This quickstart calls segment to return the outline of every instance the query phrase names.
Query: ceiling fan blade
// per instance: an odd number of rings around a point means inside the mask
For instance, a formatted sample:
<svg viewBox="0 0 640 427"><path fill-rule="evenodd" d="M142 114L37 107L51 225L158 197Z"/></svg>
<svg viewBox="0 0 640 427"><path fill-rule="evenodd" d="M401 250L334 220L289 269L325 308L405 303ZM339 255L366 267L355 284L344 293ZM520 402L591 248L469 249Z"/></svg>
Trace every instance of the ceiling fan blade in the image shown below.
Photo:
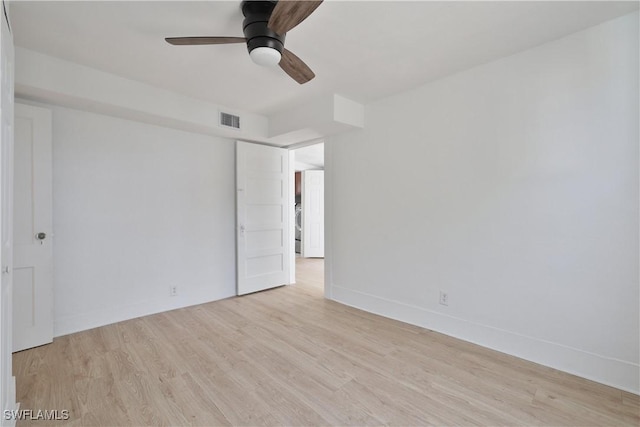
<svg viewBox="0 0 640 427"><path fill-rule="evenodd" d="M268 23L268 28L281 35L287 32L296 26L309 16L322 2L322 0L279 0L276 4Z"/></svg>
<svg viewBox="0 0 640 427"><path fill-rule="evenodd" d="M290 51L285 48L282 53L282 57L279 65L290 77L300 84L303 84L313 79L315 75L311 69L298 57Z"/></svg>
<svg viewBox="0 0 640 427"><path fill-rule="evenodd" d="M165 39L169 44L176 45L209 45L222 44L241 43L245 43L246 39L243 37L171 37Z"/></svg>

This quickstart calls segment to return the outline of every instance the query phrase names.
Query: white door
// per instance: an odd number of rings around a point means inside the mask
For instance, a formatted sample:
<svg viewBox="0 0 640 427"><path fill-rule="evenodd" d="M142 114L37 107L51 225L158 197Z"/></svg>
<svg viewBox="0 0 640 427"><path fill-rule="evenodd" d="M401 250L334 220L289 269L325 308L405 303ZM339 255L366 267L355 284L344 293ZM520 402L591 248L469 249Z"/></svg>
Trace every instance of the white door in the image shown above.
<svg viewBox="0 0 640 427"><path fill-rule="evenodd" d="M14 283L13 296L13 350L18 351L51 342L53 338L52 239L52 152L51 135L52 127L51 111L44 108L15 104L14 188L14 240L13 279Z"/></svg>
<svg viewBox="0 0 640 427"><path fill-rule="evenodd" d="M237 220L237 294L242 295L290 283L290 256L291 246L289 241L290 225L290 203L289 172L288 168L289 152L284 149L237 141L236 152Z"/></svg>
<svg viewBox="0 0 640 427"><path fill-rule="evenodd" d="M324 171L320 170L308 170L302 172L302 257L316 257L320 258L324 257Z"/></svg>

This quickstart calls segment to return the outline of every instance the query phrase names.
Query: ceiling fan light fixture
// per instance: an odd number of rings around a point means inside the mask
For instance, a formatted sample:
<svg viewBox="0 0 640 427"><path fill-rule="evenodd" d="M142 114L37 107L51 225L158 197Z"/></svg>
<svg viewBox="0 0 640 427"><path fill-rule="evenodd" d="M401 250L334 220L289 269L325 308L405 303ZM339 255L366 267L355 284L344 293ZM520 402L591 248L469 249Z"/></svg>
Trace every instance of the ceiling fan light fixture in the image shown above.
<svg viewBox="0 0 640 427"><path fill-rule="evenodd" d="M298 57L289 50L284 48L286 33L304 20L321 4L323 0L242 0L241 8L244 19L242 23L243 37L198 36L194 37L169 37L164 40L173 45L208 45L238 43L246 43L247 50L253 62L259 65L267 67L273 67L277 65L290 77L300 84L306 83L315 77L313 71Z"/></svg>
<svg viewBox="0 0 640 427"><path fill-rule="evenodd" d="M281 59L281 53L277 49L269 47L255 47L249 54L253 62L259 65L263 66L272 67L278 65Z"/></svg>

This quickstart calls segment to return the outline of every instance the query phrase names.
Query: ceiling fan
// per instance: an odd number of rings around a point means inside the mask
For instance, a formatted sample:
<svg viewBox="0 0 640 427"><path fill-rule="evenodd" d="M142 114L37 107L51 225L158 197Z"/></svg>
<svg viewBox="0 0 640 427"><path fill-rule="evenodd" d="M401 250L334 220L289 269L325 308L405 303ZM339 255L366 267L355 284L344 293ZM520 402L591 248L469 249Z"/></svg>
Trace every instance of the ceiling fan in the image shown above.
<svg viewBox="0 0 640 427"><path fill-rule="evenodd" d="M164 40L173 45L198 45L246 43L251 59L259 65L270 66L278 65L299 84L303 84L313 79L315 75L311 69L298 57L284 47L286 33L295 27L305 19L321 4L323 0L281 0L277 1L253 0L242 0L241 9L244 16L243 27L244 37L169 37Z"/></svg>

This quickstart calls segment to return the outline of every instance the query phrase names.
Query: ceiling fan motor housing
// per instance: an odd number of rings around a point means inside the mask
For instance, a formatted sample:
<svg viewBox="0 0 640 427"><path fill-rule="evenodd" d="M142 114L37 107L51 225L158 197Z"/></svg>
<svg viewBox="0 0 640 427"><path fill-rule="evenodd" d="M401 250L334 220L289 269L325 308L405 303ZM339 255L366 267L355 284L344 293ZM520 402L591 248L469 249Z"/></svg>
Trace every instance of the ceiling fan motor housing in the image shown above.
<svg viewBox="0 0 640 427"><path fill-rule="evenodd" d="M279 35L268 28L268 22L276 2L270 1L256 1L246 0L241 3L242 12L245 17L243 24L243 30L247 43L247 47L249 52L259 47L266 47L275 49L282 54L284 48L285 34Z"/></svg>

